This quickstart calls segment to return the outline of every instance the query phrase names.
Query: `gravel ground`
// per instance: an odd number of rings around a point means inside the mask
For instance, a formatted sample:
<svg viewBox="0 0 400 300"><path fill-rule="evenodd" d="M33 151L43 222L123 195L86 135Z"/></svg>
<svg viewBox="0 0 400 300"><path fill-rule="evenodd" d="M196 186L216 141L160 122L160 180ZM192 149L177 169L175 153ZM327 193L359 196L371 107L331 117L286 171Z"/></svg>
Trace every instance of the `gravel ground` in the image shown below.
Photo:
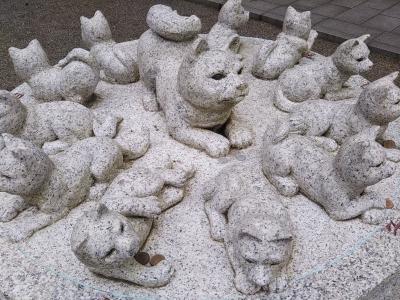
<svg viewBox="0 0 400 300"><path fill-rule="evenodd" d="M79 16L92 16L97 8L104 13L111 25L114 38L118 41L137 39L147 28L145 20L146 14L150 6L161 3L172 6L180 13L185 15L196 14L203 21L203 31L207 32L216 21L218 12L216 9L181 0L119 0L115 1L103 0L50 0L0 0L0 60L2 59L0 66L0 88L11 90L21 82L14 73L7 49L11 46L21 48L26 47L30 40L35 38L39 40L46 51L51 62L55 63L73 48L81 46L80 27ZM393 71L400 70L400 58L374 53L370 56L375 65L366 77L371 80L378 78ZM274 39L281 29L265 22L251 20L247 26L240 32L244 35ZM325 55L331 54L338 44L323 40L317 40L314 50Z"/></svg>

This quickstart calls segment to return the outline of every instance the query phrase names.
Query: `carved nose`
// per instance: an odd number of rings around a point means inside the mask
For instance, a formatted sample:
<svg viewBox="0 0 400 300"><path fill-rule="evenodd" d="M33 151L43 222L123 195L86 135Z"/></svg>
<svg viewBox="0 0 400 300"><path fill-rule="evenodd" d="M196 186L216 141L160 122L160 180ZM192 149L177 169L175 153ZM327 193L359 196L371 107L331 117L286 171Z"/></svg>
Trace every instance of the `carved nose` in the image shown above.
<svg viewBox="0 0 400 300"><path fill-rule="evenodd" d="M247 89L248 89L248 84L246 83L242 83L238 85L237 88L238 90L243 91Z"/></svg>

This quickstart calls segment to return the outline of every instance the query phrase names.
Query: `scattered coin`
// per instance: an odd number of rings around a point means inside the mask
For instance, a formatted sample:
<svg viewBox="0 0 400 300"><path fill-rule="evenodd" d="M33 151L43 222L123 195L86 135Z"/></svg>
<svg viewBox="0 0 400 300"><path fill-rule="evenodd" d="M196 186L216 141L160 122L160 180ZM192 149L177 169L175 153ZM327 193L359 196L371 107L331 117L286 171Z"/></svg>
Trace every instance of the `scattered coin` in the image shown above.
<svg viewBox="0 0 400 300"><path fill-rule="evenodd" d="M389 198L387 198L386 201L386 208L390 209L394 208L394 205L393 201Z"/></svg>
<svg viewBox="0 0 400 300"><path fill-rule="evenodd" d="M144 252L139 252L133 257L137 260L136 261L143 265L145 265L149 263L150 259L150 255L148 253Z"/></svg>
<svg viewBox="0 0 400 300"><path fill-rule="evenodd" d="M158 255L154 255L150 260L150 264L153 266L156 266L158 264L162 261L166 259L165 258L163 255L156 254Z"/></svg>
<svg viewBox="0 0 400 300"><path fill-rule="evenodd" d="M386 140L383 142L383 146L388 149L395 149L396 147L396 143L392 140Z"/></svg>

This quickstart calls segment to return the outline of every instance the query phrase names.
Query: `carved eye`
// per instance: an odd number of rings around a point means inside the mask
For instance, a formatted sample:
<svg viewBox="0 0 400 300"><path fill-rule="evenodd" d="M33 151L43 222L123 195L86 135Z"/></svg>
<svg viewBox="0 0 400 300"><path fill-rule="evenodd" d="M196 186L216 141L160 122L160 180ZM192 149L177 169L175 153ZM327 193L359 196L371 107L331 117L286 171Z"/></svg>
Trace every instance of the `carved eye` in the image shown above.
<svg viewBox="0 0 400 300"><path fill-rule="evenodd" d="M214 75L213 74L212 79L216 80L220 80L226 77L226 75L222 73L218 73Z"/></svg>
<svg viewBox="0 0 400 300"><path fill-rule="evenodd" d="M364 61L366 59L364 58L358 58L357 61L360 62Z"/></svg>
<svg viewBox="0 0 400 300"><path fill-rule="evenodd" d="M241 75L243 71L243 67L239 69L238 74Z"/></svg>
<svg viewBox="0 0 400 300"><path fill-rule="evenodd" d="M119 230L122 235L123 231L124 233L125 227L123 223L120 223L120 227Z"/></svg>
<svg viewBox="0 0 400 300"><path fill-rule="evenodd" d="M103 257L104 258L108 258L115 254L117 251L115 248L111 248Z"/></svg>

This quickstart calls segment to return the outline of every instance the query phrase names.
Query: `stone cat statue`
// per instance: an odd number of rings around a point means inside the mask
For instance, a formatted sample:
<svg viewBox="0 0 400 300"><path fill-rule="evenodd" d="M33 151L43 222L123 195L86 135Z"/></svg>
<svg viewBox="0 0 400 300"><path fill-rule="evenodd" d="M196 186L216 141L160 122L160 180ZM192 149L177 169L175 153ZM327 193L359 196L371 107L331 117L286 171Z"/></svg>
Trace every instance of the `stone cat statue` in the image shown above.
<svg viewBox="0 0 400 300"><path fill-rule="evenodd" d="M286 196L294 196L299 191L311 200L321 205L333 220L345 220L354 218L373 208L385 208L385 196L366 191L367 187L373 185L390 176L395 172L395 164L387 159L385 149L375 141L379 131L379 127L372 127L345 139L337 154L330 153L333 149L329 143L318 143L311 137L293 134L288 130L281 131L278 129L275 133L266 132L264 138L262 161L263 172L271 183L275 186L280 193Z"/></svg>
<svg viewBox="0 0 400 300"><path fill-rule="evenodd" d="M299 129L299 133L311 136L324 136L335 140L338 144L342 144L345 139L366 129L378 126L380 129L378 140L382 141L385 132L390 122L395 121L400 115L400 88L395 85L394 81L398 76L399 72L394 72L367 85L360 94L356 103L352 101L343 101L315 100L303 102L295 106L289 117L288 126L293 130ZM387 148L387 155L394 159L397 152ZM399 153L397 159L400 159Z"/></svg>
<svg viewBox="0 0 400 300"><path fill-rule="evenodd" d="M283 31L277 37L275 41L266 40L255 55L252 70L253 75L260 79L271 80L278 78L283 71L292 67L297 64L307 51L310 51L318 34L316 31L311 29L311 14L309 11L303 12L297 12L293 7L289 6L287 9L283 23Z"/></svg>
<svg viewBox="0 0 400 300"><path fill-rule="evenodd" d="M218 21L211 29L207 36L207 42L210 49L224 49L229 40L236 36L239 37L237 31L238 29L242 27L248 22L249 18L249 12L244 9L242 5L242 0L228 0L222 7L219 13ZM239 42L236 46L231 49L236 53L239 52L240 44Z"/></svg>
<svg viewBox="0 0 400 300"><path fill-rule="evenodd" d="M156 92L157 98L145 98L144 105L147 110L157 110L159 103L166 117L169 134L175 139L185 144L201 150L205 150L210 156L219 157L227 154L231 146L237 148L244 148L250 145L253 139L252 130L235 116L235 107L248 93L248 86L239 75L242 69L241 56L227 50L237 43L237 37L233 37L223 50L210 50L206 41L202 38L178 43L166 40L152 30L148 30L139 38L138 53L139 68L142 80L151 96ZM225 128L226 137L214 131Z"/></svg>
<svg viewBox="0 0 400 300"><path fill-rule="evenodd" d="M96 11L92 18L80 17L81 24L82 40L90 49L90 53L95 59L101 70L100 75L101 79L113 83L126 84L135 82L139 80L139 72L137 64L137 41L129 41L120 43L116 43L112 38L110 26L101 11Z"/></svg>
<svg viewBox="0 0 400 300"><path fill-rule="evenodd" d="M314 55L311 59L307 58L303 58L298 65L284 71L278 79L277 87L274 99L275 106L281 110L286 111L292 110L294 105L298 102L323 98L327 95L334 98L331 94L339 94L336 99L344 99L359 96L351 94L351 90L342 89L345 82L353 75L362 73L370 69L373 64L368 58L370 51L364 41L370 36L364 35L358 38L347 40L340 45L330 57L325 57L318 55Z"/></svg>
<svg viewBox="0 0 400 300"><path fill-rule="evenodd" d="M99 73L95 60L82 49L74 49L62 60L55 66L50 65L46 54L38 40L32 40L26 48L22 49L18 49L13 47L9 48L9 54L12 60L16 74L28 84L32 90L33 96L40 101L58 101L65 100L82 104L88 101L93 94L99 80Z"/></svg>
<svg viewBox="0 0 400 300"><path fill-rule="evenodd" d="M147 168L133 168L117 176L95 209L88 212L79 219L74 227L71 239L72 250L81 262L93 272L104 276L127 281L147 287L157 287L165 285L169 282L174 271L173 267L166 261L152 267L144 266L137 262L134 257L143 246L150 233L154 217L183 199L186 185L188 181L193 175L193 169L179 164L172 164L164 168L154 170Z"/></svg>
<svg viewBox="0 0 400 300"><path fill-rule="evenodd" d="M18 241L30 236L35 232L61 219L73 208L80 204L92 191L92 186L104 188L116 174L118 168L122 168L123 158L121 147L113 140L108 138L91 137L78 142L66 150L50 157L45 154L41 149L29 142L15 137L9 134L2 134L0 138L0 192L7 193L20 196L23 201L18 202L19 206L15 206L15 199L7 214L2 213L8 217L5 223L0 226L0 235L14 241ZM6 211L8 198L0 200L1 209ZM28 206L32 206L31 210L23 211Z"/></svg>
<svg viewBox="0 0 400 300"><path fill-rule="evenodd" d="M262 289L271 292L281 292L286 288L287 280L284 269L291 257L293 244L293 237L290 218L287 211L279 200L279 196L270 192L260 191L251 186L255 183L245 176L252 171L241 165L234 165L225 168L211 181L205 185L204 197L206 201L205 208L210 224L212 238L218 241L223 241L230 261L235 274L235 287L241 292L247 294L253 294ZM263 177L261 171L259 177Z"/></svg>

